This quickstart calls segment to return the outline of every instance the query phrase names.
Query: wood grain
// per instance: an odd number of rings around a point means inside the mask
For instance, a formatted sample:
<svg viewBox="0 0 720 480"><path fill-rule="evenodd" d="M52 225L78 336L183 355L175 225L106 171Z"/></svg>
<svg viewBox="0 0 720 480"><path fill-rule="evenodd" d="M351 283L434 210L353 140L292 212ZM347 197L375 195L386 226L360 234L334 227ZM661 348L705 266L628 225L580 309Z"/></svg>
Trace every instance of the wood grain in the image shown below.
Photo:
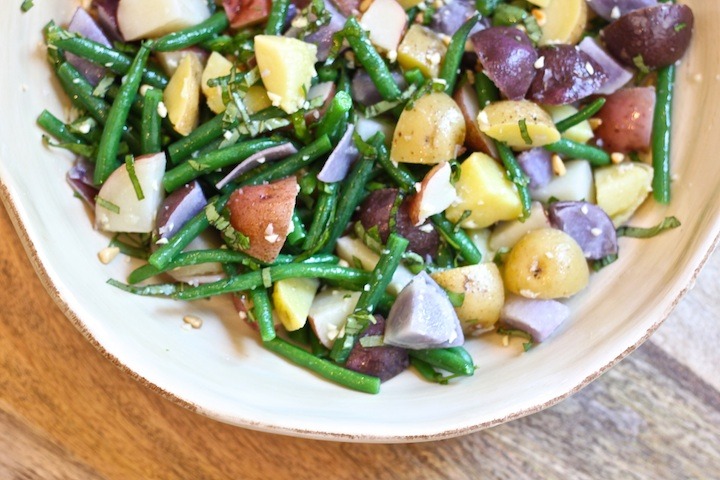
<svg viewBox="0 0 720 480"><path fill-rule="evenodd" d="M296 439L249 431L219 423L176 406L129 379L91 347L69 323L41 287L4 210L0 209L0 276L4 280L0 300L0 478L15 479L176 479L303 479L408 478L417 479L528 478L589 479L593 478L704 479L720 478L720 393L701 376L715 378L716 370L702 368L698 376L692 362L680 362L664 348L651 341L583 391L554 408L490 430L452 440L412 445L359 445ZM694 298L704 292L703 288L691 293L691 302L697 302L717 318L718 298ZM720 257L715 256L699 282L709 284L720 270ZM707 321L708 339L720 331L716 321ZM692 348L715 351L714 344L698 341ZM686 319L671 318L672 327L685 325Z"/></svg>

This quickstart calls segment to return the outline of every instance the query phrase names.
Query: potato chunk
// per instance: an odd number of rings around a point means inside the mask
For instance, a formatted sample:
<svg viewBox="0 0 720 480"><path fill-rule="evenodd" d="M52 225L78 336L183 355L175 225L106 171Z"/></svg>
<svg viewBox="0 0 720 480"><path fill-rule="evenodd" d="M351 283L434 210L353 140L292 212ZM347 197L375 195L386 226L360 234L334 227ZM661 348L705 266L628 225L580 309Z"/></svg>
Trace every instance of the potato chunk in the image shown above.
<svg viewBox="0 0 720 480"><path fill-rule="evenodd" d="M129 41L157 37L199 24L209 18L210 14L206 0L122 0L118 3L117 18L119 28L125 40Z"/></svg>
<svg viewBox="0 0 720 480"><path fill-rule="evenodd" d="M629 219L645 200L652 189L653 168L642 163L628 162L617 165L612 165L596 169L594 173L597 199L597 205L605 211L617 227Z"/></svg>
<svg viewBox="0 0 720 480"><path fill-rule="evenodd" d="M290 114L295 112L302 108L306 100L306 92L310 89L312 78L316 75L315 66L317 59L317 49L315 45L291 38L278 36L258 35L255 39L255 48L257 64L263 81L273 105L278 107Z"/></svg>
<svg viewBox="0 0 720 480"><path fill-rule="evenodd" d="M169 118L176 131L182 135L187 136L194 130L198 123L199 116L200 86L202 75L202 66L196 54L189 54L183 58L164 91L163 101L167 109Z"/></svg>
<svg viewBox="0 0 720 480"><path fill-rule="evenodd" d="M226 107L222 97L222 89L220 86L212 87L208 86L208 81L213 79L230 75L233 64L218 52L213 52L210 56L202 74L201 88L206 98L208 107L215 113L221 113L225 111Z"/></svg>
<svg viewBox="0 0 720 480"><path fill-rule="evenodd" d="M409 70L417 67L426 77L436 78L439 74L440 67L443 59L448 49L438 34L427 28L417 24L413 24L409 29L399 46L397 52L397 61L404 70Z"/></svg>
<svg viewBox="0 0 720 480"><path fill-rule="evenodd" d="M441 91L424 96L416 101L412 109L405 109L400 116L393 137L391 152L391 157L394 162L409 163L435 164L456 158L458 150L464 143L466 130L464 118L460 109L452 98Z"/></svg>
<svg viewBox="0 0 720 480"><path fill-rule="evenodd" d="M505 142L512 147L522 148L539 147L559 141L561 136L549 114L535 103L525 100L515 101L507 100L492 103L483 109L478 115L478 126L483 133L499 141Z"/></svg>
<svg viewBox="0 0 720 480"><path fill-rule="evenodd" d="M481 228L489 226L498 221L518 219L522 212L522 205L515 185L507 179L503 168L489 156L478 152L473 154L460 165L460 177L455 185L459 200L446 210L447 218L455 223L462 219L460 225L465 228ZM463 217L466 210L470 214Z"/></svg>
<svg viewBox="0 0 720 480"><path fill-rule="evenodd" d="M580 143L587 143L594 135L593 131L588 121L585 120L572 127L561 134L563 138ZM557 123L577 113L578 109L570 105L558 105L556 106L546 106L545 108L550 114L554 122Z"/></svg>
<svg viewBox="0 0 720 480"><path fill-rule="evenodd" d="M553 44L569 44L574 45L579 41L585 28L588 16L586 0L550 0L543 10L546 21L541 28L542 32L542 36L539 42L541 46Z"/></svg>
<svg viewBox="0 0 720 480"><path fill-rule="evenodd" d="M300 329L305 325L314 298L319 285L319 280L310 278L293 278L275 282L272 297L274 306L278 316L286 330L293 331Z"/></svg>

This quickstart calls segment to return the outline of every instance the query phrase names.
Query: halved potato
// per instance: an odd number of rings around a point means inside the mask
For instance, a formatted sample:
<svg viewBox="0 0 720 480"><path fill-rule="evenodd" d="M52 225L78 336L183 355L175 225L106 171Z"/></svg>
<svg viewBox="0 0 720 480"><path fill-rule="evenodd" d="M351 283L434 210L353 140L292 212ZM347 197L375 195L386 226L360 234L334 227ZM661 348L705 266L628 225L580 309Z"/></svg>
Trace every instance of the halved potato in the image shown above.
<svg viewBox="0 0 720 480"><path fill-rule="evenodd" d="M526 100L515 101L511 100L505 100L492 103L479 112L477 120L480 130L487 135L499 141L506 142L510 147L522 148L541 147L558 141L561 137L549 113L536 104Z"/></svg>
<svg viewBox="0 0 720 480"><path fill-rule="evenodd" d="M311 278L293 278L278 281L274 283L272 297L274 306L278 316L286 330L291 331L298 330L304 326L307 320L309 312L319 285L319 280Z"/></svg>
<svg viewBox="0 0 720 480"><path fill-rule="evenodd" d="M182 135L188 136L198 124L199 116L200 87L202 75L202 66L196 54L189 54L183 58L164 91L163 100L168 112L168 116L175 130Z"/></svg>
<svg viewBox="0 0 720 480"><path fill-rule="evenodd" d="M206 98L208 107L215 113L221 113L225 111L226 107L222 97L222 89L220 86L212 87L208 86L208 81L213 79L227 76L231 73L233 66L231 62L218 52L212 52L203 71L201 81L201 88Z"/></svg>
<svg viewBox="0 0 720 480"><path fill-rule="evenodd" d="M408 30L397 50L397 60L401 67L405 70L417 68L427 77L434 78L438 76L442 61L447 51L447 47L438 34L428 28L414 23Z"/></svg>
<svg viewBox="0 0 720 480"><path fill-rule="evenodd" d="M545 16L545 22L541 28L542 32L542 36L539 42L541 46L552 44L575 44L580 40L586 24L588 16L586 0L550 0L543 9Z"/></svg>

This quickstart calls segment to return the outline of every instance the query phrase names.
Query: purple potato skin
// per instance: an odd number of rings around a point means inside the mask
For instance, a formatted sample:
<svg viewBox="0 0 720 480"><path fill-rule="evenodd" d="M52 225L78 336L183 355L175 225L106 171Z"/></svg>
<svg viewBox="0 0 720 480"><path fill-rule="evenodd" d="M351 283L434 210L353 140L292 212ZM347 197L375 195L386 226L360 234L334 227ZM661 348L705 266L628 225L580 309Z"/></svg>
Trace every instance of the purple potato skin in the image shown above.
<svg viewBox="0 0 720 480"><path fill-rule="evenodd" d="M584 52L600 64L608 77L607 82L596 92L599 94L612 94L630 82L634 76L633 72L625 68L620 64L591 37L587 37L578 44L578 48Z"/></svg>
<svg viewBox="0 0 720 480"><path fill-rule="evenodd" d="M447 3L437 10L433 17L430 27L433 31L450 36L454 35L463 24L475 14L476 10L474 1L466 0L454 0ZM473 28L470 33L472 34L489 27L489 20L483 17Z"/></svg>
<svg viewBox="0 0 720 480"><path fill-rule="evenodd" d="M588 260L599 260L610 255L618 254L618 247L616 231L611 220L605 212L598 206L585 202L564 201L551 204L548 208L548 216L552 225L570 235L579 245Z"/></svg>
<svg viewBox="0 0 720 480"><path fill-rule="evenodd" d="M82 8L78 8L75 13L68 27L68 30L107 47L111 46L110 42L103 31L97 24L91 15ZM98 84L105 74L106 70L105 68L80 57L70 53L66 53L67 60L71 64L94 86Z"/></svg>
<svg viewBox="0 0 720 480"><path fill-rule="evenodd" d="M170 238L189 220L199 213L207 205L207 200L198 182L194 182L187 184L166 197L159 208L156 221L160 238Z"/></svg>
<svg viewBox="0 0 720 480"><path fill-rule="evenodd" d="M93 5L96 9L99 23L104 30L106 34L116 41L123 41L121 33L120 35L117 18L117 12L119 4L119 0L94 0Z"/></svg>
<svg viewBox="0 0 720 480"><path fill-rule="evenodd" d="M657 0L587 0L587 3L590 8L601 17L608 21L612 21L632 11L643 8L657 5L658 4ZM619 13L619 17L613 18L612 12L617 7Z"/></svg>
<svg viewBox="0 0 720 480"><path fill-rule="evenodd" d="M375 347L364 347L358 342L352 349L345 366L349 369L357 372L377 377L384 382L398 375L408 368L409 364L409 356L407 350L397 347L387 345ZM361 333L360 338L368 336L383 336L385 329L385 319L379 315L375 315L376 323L369 325L363 333Z"/></svg>
<svg viewBox="0 0 720 480"><path fill-rule="evenodd" d="M601 66L587 54L570 45L555 45L546 47L541 47L538 51L539 56L544 58L543 66L537 72L529 90L528 98L538 103L550 105L563 105L575 102L596 93L607 81L607 76Z"/></svg>
<svg viewBox="0 0 720 480"><path fill-rule="evenodd" d="M491 79L505 97L511 100L518 100L524 98L536 74L534 65L538 58L538 54L528 36L523 32L513 27L492 27L476 33L471 36L471 40L485 74Z"/></svg>
<svg viewBox="0 0 720 480"><path fill-rule="evenodd" d="M382 101L383 99L381 95L367 71L363 69L357 71L353 77L351 84L351 91L353 99L362 105L367 106L373 105ZM408 87L404 77L399 71L392 71L391 74L393 79L401 90L403 90Z"/></svg>
<svg viewBox="0 0 720 480"><path fill-rule="evenodd" d="M555 300L548 300L530 299L514 295L509 295L501 312L500 321L508 327L521 330L530 334L535 342L539 343L547 339L569 316L569 307Z"/></svg>
<svg viewBox="0 0 720 480"><path fill-rule="evenodd" d="M390 215L400 190L394 189L380 189L370 193L360 207L359 219L366 231L377 225L382 242L386 242L390 232ZM410 205L407 197L397 210L396 219L396 228L398 233L410 242L408 249L424 258L428 256L433 257L437 254L439 243L439 235L434 229L426 232L413 225L409 213Z"/></svg>
<svg viewBox="0 0 720 480"><path fill-rule="evenodd" d="M528 177L530 181L529 186L532 189L540 188L548 184L554 176L552 165L552 155L549 151L542 148L533 148L533 149L523 152L517 156L517 160L522 170Z"/></svg>
<svg viewBox="0 0 720 480"><path fill-rule="evenodd" d="M633 11L623 16L605 28L602 32L602 37L609 52L618 60L626 65L636 67L636 59L642 57L643 64L650 68L659 68L673 64L683 56L691 41L694 22L694 17L691 9L685 5L679 4L661 4L656 6Z"/></svg>

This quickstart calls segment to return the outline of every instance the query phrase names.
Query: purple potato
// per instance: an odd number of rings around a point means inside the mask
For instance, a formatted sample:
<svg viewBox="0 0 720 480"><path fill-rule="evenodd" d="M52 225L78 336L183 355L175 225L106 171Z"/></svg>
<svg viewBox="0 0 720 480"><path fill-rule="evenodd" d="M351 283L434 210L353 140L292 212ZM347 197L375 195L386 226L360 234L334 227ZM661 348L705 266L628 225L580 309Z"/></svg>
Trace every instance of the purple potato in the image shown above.
<svg viewBox="0 0 720 480"><path fill-rule="evenodd" d="M344 180L352 164L356 161L359 156L359 152L355 146L353 139L355 128L353 124L349 124L345 133L335 148L329 156L322 169L317 176L318 180L327 183L332 183Z"/></svg>
<svg viewBox="0 0 720 480"><path fill-rule="evenodd" d="M75 193L77 193L83 201L89 205L94 211L95 205L95 199L99 191L95 186L93 179L94 169L94 165L82 157L78 157L74 165L67 173L66 178Z"/></svg>
<svg viewBox="0 0 720 480"><path fill-rule="evenodd" d="M321 27L316 31L304 37L304 41L311 43L316 45L318 49L317 54L318 61L325 61L328 57L330 51L332 47L334 34L341 30L344 26L346 18L337 10L331 2L325 1L325 8L331 13L331 18L329 23Z"/></svg>
<svg viewBox="0 0 720 480"><path fill-rule="evenodd" d="M385 343L396 346L411 349L427 349L460 346L464 344L464 337L461 325L454 308L446 293L426 272L422 271L401 291L392 307L388 316L385 332Z"/></svg>
<svg viewBox="0 0 720 480"><path fill-rule="evenodd" d="M283 144L265 149L255 153L241 162L229 173L216 184L216 189L221 189L244 173L254 169L265 163L280 160L297 153L297 149L292 143L288 142Z"/></svg>
<svg viewBox="0 0 720 480"><path fill-rule="evenodd" d="M395 219L397 232L409 241L409 250L423 257L435 257L439 246L439 235L433 228L425 231L429 221L420 226L415 226L410 218L410 202L408 197L400 204ZM399 191L395 189L380 189L370 193L359 208L359 219L366 231L373 227L377 226L382 241L386 242L390 233L390 215L393 209Z"/></svg>
<svg viewBox="0 0 720 480"><path fill-rule="evenodd" d="M585 202L564 201L552 203L548 208L548 216L552 225L570 235L579 245L588 260L598 260L618 253L618 247L616 231L612 221L609 217L599 206Z"/></svg>
<svg viewBox="0 0 720 480"><path fill-rule="evenodd" d="M658 4L657 0L587 0L588 6L599 16L609 21L612 21L632 11L643 8L657 5Z"/></svg>
<svg viewBox="0 0 720 480"><path fill-rule="evenodd" d="M529 90L528 98L538 103L552 105L563 105L575 102L596 93L607 82L608 78L601 65L585 53L570 45L555 45L540 48L537 53L543 59Z"/></svg>
<svg viewBox="0 0 720 480"><path fill-rule="evenodd" d="M405 349L393 346L387 345L372 347L364 347L358 342L352 349L348 358L345 367L351 370L380 378L382 382L386 381L398 375L408 368L409 364L409 357L408 353ZM375 315L376 323L369 325L363 333L361 333L360 338L372 336L384 336L386 322L382 316Z"/></svg>
<svg viewBox="0 0 720 480"><path fill-rule="evenodd" d="M381 95L367 71L363 69L357 71L353 77L351 84L351 90L353 99L361 105L368 106L378 103L383 100ZM398 71L391 72L393 79L400 89L404 90L407 86L404 76Z"/></svg>
<svg viewBox="0 0 720 480"><path fill-rule="evenodd" d="M552 164L552 155L549 151L542 148L534 148L518 155L517 160L522 170L528 177L530 181L529 186L532 189L540 188L546 185L553 179L554 175Z"/></svg>
<svg viewBox="0 0 720 480"><path fill-rule="evenodd" d="M92 17L82 8L78 8L75 13L68 27L68 30L107 47L111 46L108 39ZM97 85L104 76L106 72L105 68L75 55L70 53L66 53L67 60L71 64L93 85Z"/></svg>
<svg viewBox="0 0 720 480"><path fill-rule="evenodd" d="M471 40L485 74L491 79L505 97L511 100L518 100L524 98L536 74L536 70L534 65L538 58L538 54L528 36L523 32L513 27L492 27L476 33L472 35Z"/></svg>
<svg viewBox="0 0 720 480"><path fill-rule="evenodd" d="M474 1L468 0L454 0L443 5L433 16L430 28L436 32L450 36L454 35L461 26L476 13L476 9ZM470 33L471 35L479 31L489 27L488 19L482 18L473 28Z"/></svg>
<svg viewBox="0 0 720 480"><path fill-rule="evenodd" d="M601 120L601 125L594 131L600 146L611 152L617 152L626 154L633 151L649 151L650 147L656 98L654 87L634 87L620 90L607 97L605 105L596 116Z"/></svg>
<svg viewBox="0 0 720 480"><path fill-rule="evenodd" d="M688 6L679 4L662 4L655 6L633 11L625 15L605 28L602 32L602 37L609 52L618 60L626 65L633 66L643 65L650 68L657 68L673 64L683 56L689 45L691 39L694 22L694 17L692 11Z"/></svg>
<svg viewBox="0 0 720 480"><path fill-rule="evenodd" d="M360 6L361 0L332 0L325 4L331 3L343 16L348 17L353 16L357 16ZM306 3L310 3L309 1Z"/></svg>
<svg viewBox="0 0 720 480"><path fill-rule="evenodd" d="M624 68L591 37L587 37L578 44L578 48L589 56L599 64L603 69L608 78L606 83L596 92L599 94L612 94L629 83L634 77L633 72Z"/></svg>
<svg viewBox="0 0 720 480"><path fill-rule="evenodd" d="M521 330L531 335L534 341L539 343L545 340L565 321L569 318L570 311L567 306L555 300L528 299L523 297L509 294L506 299L500 315L500 321L510 328Z"/></svg>
<svg viewBox="0 0 720 480"><path fill-rule="evenodd" d="M199 213L207 204L207 200L198 182L194 181L186 185L175 191L165 198L159 208L156 221L158 232L160 238L170 238L189 220Z"/></svg>
<svg viewBox="0 0 720 480"><path fill-rule="evenodd" d="M98 21L106 34L116 41L123 41L123 37L120 33L118 25L117 14L119 0L94 0L92 5L94 6L97 12Z"/></svg>

